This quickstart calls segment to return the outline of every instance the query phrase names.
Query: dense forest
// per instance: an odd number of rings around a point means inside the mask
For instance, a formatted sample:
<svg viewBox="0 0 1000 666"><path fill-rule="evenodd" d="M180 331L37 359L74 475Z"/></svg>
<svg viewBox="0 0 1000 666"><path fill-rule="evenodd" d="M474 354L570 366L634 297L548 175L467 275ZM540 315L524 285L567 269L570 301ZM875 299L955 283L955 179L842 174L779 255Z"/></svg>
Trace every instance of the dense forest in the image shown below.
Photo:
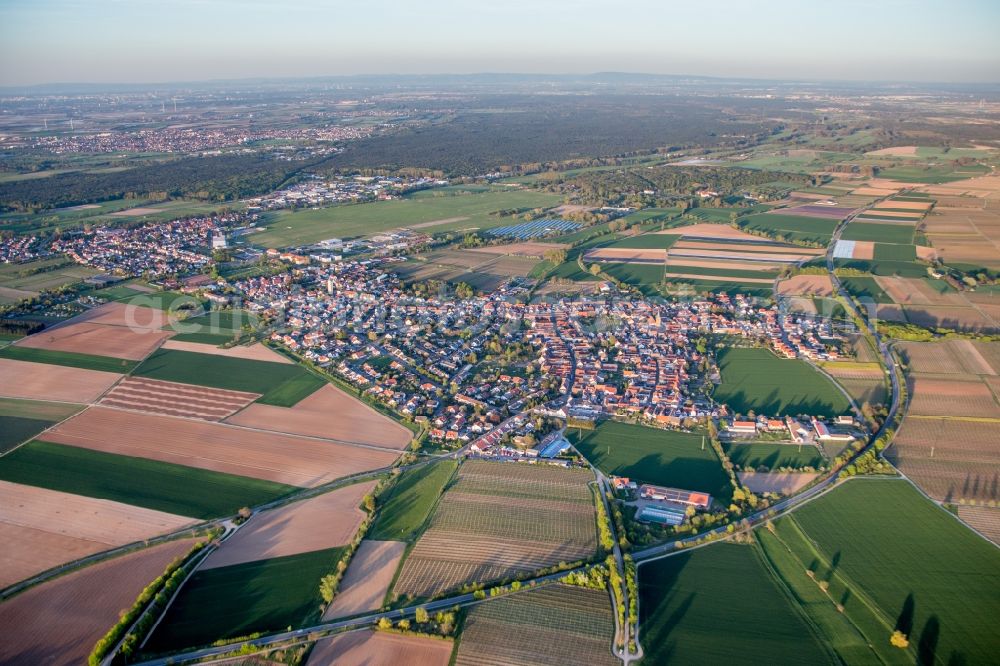
<svg viewBox="0 0 1000 666"><path fill-rule="evenodd" d="M688 197L705 188L718 192L722 198L748 191L766 200L780 196L792 185L805 186L811 181L808 175L727 167L719 168L703 167L660 166L644 168L586 172L575 176L557 177L546 186L548 190L573 197L574 201L590 205L668 205L677 197Z"/></svg>
<svg viewBox="0 0 1000 666"><path fill-rule="evenodd" d="M173 197L186 197L218 201L226 201L270 191L313 163L280 161L267 154L250 154L207 157L189 157L170 162L105 173L72 173L0 183L0 201L7 210L25 211L90 203L129 196L136 197L158 194Z"/></svg>
<svg viewBox="0 0 1000 666"><path fill-rule="evenodd" d="M502 98L494 108L471 109L393 133L348 143L344 152L329 159L327 165L337 168L394 168L410 166L442 170L450 175L475 175L497 170L512 170L521 165L590 157L622 155L673 147L725 145L739 148L775 131L775 123L745 120L729 111L685 99L618 95L603 97L562 96L521 98Z"/></svg>

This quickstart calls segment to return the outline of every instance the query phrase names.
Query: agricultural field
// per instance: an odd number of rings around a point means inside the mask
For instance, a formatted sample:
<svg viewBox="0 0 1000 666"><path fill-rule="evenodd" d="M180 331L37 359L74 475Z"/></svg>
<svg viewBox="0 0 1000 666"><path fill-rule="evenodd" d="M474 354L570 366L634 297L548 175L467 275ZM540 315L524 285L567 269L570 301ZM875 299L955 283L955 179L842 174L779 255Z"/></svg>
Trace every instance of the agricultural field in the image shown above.
<svg viewBox="0 0 1000 666"><path fill-rule="evenodd" d="M84 279L97 275L99 271L72 263L69 259L61 257L33 261L23 264L0 264L0 305L12 303L36 296L41 292L80 284Z"/></svg>
<svg viewBox="0 0 1000 666"><path fill-rule="evenodd" d="M878 304L890 304L894 303L893 299L879 286L874 277L843 277L839 279L843 285L845 290L854 297L864 302L868 302Z"/></svg>
<svg viewBox="0 0 1000 666"><path fill-rule="evenodd" d="M458 465L457 461L443 460L404 471L390 489L381 496L378 513L367 534L368 538L382 540L410 541L418 535L438 500L451 480Z"/></svg>
<svg viewBox="0 0 1000 666"><path fill-rule="evenodd" d="M910 224L888 224L862 221L857 219L848 224L841 237L843 240L856 241L866 241L889 244L912 245L915 226Z"/></svg>
<svg viewBox="0 0 1000 666"><path fill-rule="evenodd" d="M137 362L104 356L100 356L76 352L62 351L35 348L21 343L16 343L0 349L0 359L7 359L34 364L44 364L95 371L101 373L126 373L136 368ZM41 374L47 374L51 371L45 370ZM30 336L21 340L31 340Z"/></svg>
<svg viewBox="0 0 1000 666"><path fill-rule="evenodd" d="M34 349L52 353L85 354L92 356L125 359L132 361L140 361L160 346L169 335L167 332L144 329L139 329L86 322L68 323L46 329L25 338L15 343L17 349ZM93 370L104 368L91 366Z"/></svg>
<svg viewBox="0 0 1000 666"><path fill-rule="evenodd" d="M845 389L852 398L859 406L867 402L872 405L885 404L888 399L888 387L885 373L879 363L875 362L835 361L837 362L825 362L820 364L824 371L834 378L841 387Z"/></svg>
<svg viewBox="0 0 1000 666"><path fill-rule="evenodd" d="M636 286L649 296L665 286L669 292L681 288L732 293L739 292L766 296L770 294L779 270L787 265L807 261L822 251L772 241L740 231L729 226L698 223L645 234L587 251L585 261L609 262L601 264L605 272L619 280Z"/></svg>
<svg viewBox="0 0 1000 666"><path fill-rule="evenodd" d="M606 591L557 584L521 593L475 606L467 615L454 664L458 666L576 666L581 664L613 666L621 662L611 652L615 628L610 598Z"/></svg>
<svg viewBox="0 0 1000 666"><path fill-rule="evenodd" d="M826 275L813 275L803 274L779 281L777 287L777 294L784 296L800 295L804 296L825 297L834 296L834 290L830 277Z"/></svg>
<svg viewBox="0 0 1000 666"><path fill-rule="evenodd" d="M461 250L442 250L423 255L419 255L412 260L395 266L394 270L404 281L413 282L428 280L436 280L452 284L465 283L477 290L486 293L492 292L509 279L515 277L526 277L535 273L535 269L543 263L538 257L513 254L507 255L483 252L492 247Z"/></svg>
<svg viewBox="0 0 1000 666"><path fill-rule="evenodd" d="M724 450L733 464L740 468L754 470L765 467L768 471L779 468L797 468L810 467L815 469L824 463L824 458L814 446L777 443L723 443Z"/></svg>
<svg viewBox="0 0 1000 666"><path fill-rule="evenodd" d="M641 482L709 493L716 501L728 506L732 496L732 486L716 454L707 441L707 435L657 429L606 420L593 430L568 429L567 437L582 455L605 473L628 477Z"/></svg>
<svg viewBox="0 0 1000 666"><path fill-rule="evenodd" d="M828 244L839 220L819 217L811 217L798 215L767 213L743 216L738 221L742 228L763 233L778 240L823 245Z"/></svg>
<svg viewBox="0 0 1000 666"><path fill-rule="evenodd" d="M0 589L48 569L109 548L140 541L188 527L196 522L188 517L111 501L74 495L49 489L0 480L0 536L5 544L0 569Z"/></svg>
<svg viewBox="0 0 1000 666"><path fill-rule="evenodd" d="M894 628L905 632L910 638L908 662L988 663L1000 648L1000 637L989 628L1000 612L1000 579L995 575L1000 565L1000 551L968 529L946 511L928 501L906 481L893 479L858 479L849 482L790 516L776 521L778 533L799 559L799 566L792 568L799 577L808 566L817 580L828 580L830 597L845 606L844 613L874 645L886 645ZM801 536L791 538L797 528Z"/></svg>
<svg viewBox="0 0 1000 666"><path fill-rule="evenodd" d="M368 630L360 630L317 641L306 663L307 666L327 666L332 663L341 666L368 666L402 664L409 666L448 666L453 648L453 641L410 635L406 635Z"/></svg>
<svg viewBox="0 0 1000 666"><path fill-rule="evenodd" d="M428 527L405 559L393 591L397 597L430 597L469 582L484 583L538 570L558 563L587 559L595 554L597 547L594 497L589 484L594 478L589 471L485 461L466 461L460 468L455 482L440 499Z"/></svg>
<svg viewBox="0 0 1000 666"><path fill-rule="evenodd" d="M659 249L664 250L668 249L675 243L680 240L679 236L656 233L646 233L641 235L631 236L617 240L605 246L610 249Z"/></svg>
<svg viewBox="0 0 1000 666"><path fill-rule="evenodd" d="M766 493L775 493L785 495L791 495L797 493L814 480L820 474L804 472L761 472L751 471L749 472L737 472L737 476L742 486L755 493L761 494Z"/></svg>
<svg viewBox="0 0 1000 666"><path fill-rule="evenodd" d="M260 560L282 557L348 545L357 532L366 514L360 507L364 496L372 491L377 482L368 481L353 484L310 498L294 502L254 515L242 528L208 556L199 570L206 570Z"/></svg>
<svg viewBox="0 0 1000 666"><path fill-rule="evenodd" d="M85 662L95 643L118 619L121 610L129 607L147 584L161 574L175 558L182 557L195 545L194 539L172 541L117 557L35 586L0 604L0 625L9 629L16 627L18 631L5 631L4 641L0 641L0 662L7 664L47 664L53 666L77 666Z"/></svg>
<svg viewBox="0 0 1000 666"><path fill-rule="evenodd" d="M970 204L961 206L950 206L939 205L925 217L922 227L934 250L946 264L968 264L982 266L996 270L1000 268L1000 213L995 209L984 207L984 198L971 198ZM960 203L956 201L948 203Z"/></svg>
<svg viewBox="0 0 1000 666"><path fill-rule="evenodd" d="M82 409L81 405L61 403L0 398L0 454L5 453L12 448L34 437L50 426L73 415Z"/></svg>
<svg viewBox="0 0 1000 666"><path fill-rule="evenodd" d="M752 410L759 415L778 416L803 414L828 417L850 413L850 404L838 387L828 378L799 359L780 359L769 350L730 348L721 351L717 357L723 382L715 389L714 400L725 404L735 413L746 414Z"/></svg>
<svg viewBox="0 0 1000 666"><path fill-rule="evenodd" d="M970 506L962 505L957 508L958 516L969 526L1000 547L1000 508L985 506Z"/></svg>
<svg viewBox="0 0 1000 666"><path fill-rule="evenodd" d="M281 631L289 627L298 627L318 618L320 605L319 580L334 570L346 552L343 548L328 549L211 569L200 569L187 581L144 648L144 652L149 655L181 648L205 645L221 639L246 635L255 632Z"/></svg>
<svg viewBox="0 0 1000 666"><path fill-rule="evenodd" d="M361 542L353 556L333 602L328 606L323 616L324 620L345 617L377 609L381 607L405 552L407 543L398 541L377 541L366 539Z"/></svg>
<svg viewBox="0 0 1000 666"><path fill-rule="evenodd" d="M757 549L750 546L719 544L655 561L639 567L640 615L640 640L647 660L653 663L725 663L737 655L744 663L793 664L837 663L834 657L769 573Z"/></svg>
<svg viewBox="0 0 1000 666"><path fill-rule="evenodd" d="M245 407L258 398L259 394L208 388L192 385L141 378L127 377L110 389L99 401L99 405L163 415L195 418L211 421L219 421Z"/></svg>
<svg viewBox="0 0 1000 666"><path fill-rule="evenodd" d="M937 184L946 183L983 176L989 173L989 167L978 164L974 164L962 166L954 166L950 164L928 165L913 164L915 165L897 166L881 170L879 174L880 178L891 179L904 182L915 183Z"/></svg>
<svg viewBox="0 0 1000 666"><path fill-rule="evenodd" d="M293 492L296 488L288 485L143 458L112 454L42 441L33 441L18 448L0 458L0 479L82 496L108 500L182 516L205 519L234 514L241 507L259 504Z"/></svg>
<svg viewBox="0 0 1000 666"><path fill-rule="evenodd" d="M355 444L362 444L400 450L406 447L414 436L410 430L364 403L334 386L327 384L289 408L264 404L253 404L227 419L227 423L252 428L305 436L317 437Z"/></svg>
<svg viewBox="0 0 1000 666"><path fill-rule="evenodd" d="M162 349L155 352L135 369L134 376L158 380L211 387L229 390L261 394L260 403L286 407L290 407L325 385L325 381L294 364L253 360L175 350Z"/></svg>
<svg viewBox="0 0 1000 666"><path fill-rule="evenodd" d="M23 361L3 357L3 353L12 347L0 348L0 373L4 378L4 382L0 384L0 397L31 400L46 400L73 403L88 403L94 401L123 376L110 372Z"/></svg>
<svg viewBox="0 0 1000 666"><path fill-rule="evenodd" d="M981 502L1000 500L996 479L1000 472L1000 450L996 445L995 429L1000 420L1000 383L996 380L1000 371L1000 343L963 340L950 340L937 343L900 343L899 349L906 366L906 378L911 400L907 417L887 453L888 458L934 499L952 502L962 501Z"/></svg>
<svg viewBox="0 0 1000 666"><path fill-rule="evenodd" d="M92 407L51 429L45 435L47 441L123 456L131 456L299 487L312 487L356 473L388 466L399 456L396 451L384 451L317 439L252 430L218 423L109 409Z"/></svg>
<svg viewBox="0 0 1000 666"><path fill-rule="evenodd" d="M261 247L283 247L310 244L329 238L350 238L369 235L405 227L418 228L426 232L474 229L480 230L511 223L512 218L492 215L499 210L547 208L558 204L562 198L554 194L525 190L524 191L468 193L439 196L409 197L397 200L335 206L315 210L283 211L269 214L266 220L266 230L247 237L251 242Z"/></svg>

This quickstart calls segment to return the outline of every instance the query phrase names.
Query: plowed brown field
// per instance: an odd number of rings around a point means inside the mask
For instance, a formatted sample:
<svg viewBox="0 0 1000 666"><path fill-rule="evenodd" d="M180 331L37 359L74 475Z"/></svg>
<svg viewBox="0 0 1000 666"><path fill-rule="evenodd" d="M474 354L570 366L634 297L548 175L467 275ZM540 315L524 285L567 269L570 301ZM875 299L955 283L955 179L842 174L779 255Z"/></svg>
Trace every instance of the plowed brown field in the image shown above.
<svg viewBox="0 0 1000 666"><path fill-rule="evenodd" d="M624 262L661 263L665 261L667 256L667 251L663 249L641 249L619 248L602 248L587 251L583 258L589 262L603 261L616 262Z"/></svg>
<svg viewBox="0 0 1000 666"><path fill-rule="evenodd" d="M332 548L349 544L365 516L360 507L362 499L375 485L375 480L351 485L312 498L289 504L255 515L208 557L200 569L208 569Z"/></svg>
<svg viewBox="0 0 1000 666"><path fill-rule="evenodd" d="M100 401L101 405L170 416L197 418L210 421L219 421L258 398L259 394L210 388L179 383L141 378L128 377L111 389Z"/></svg>
<svg viewBox="0 0 1000 666"><path fill-rule="evenodd" d="M788 295L831 296L833 293L833 287L829 276L823 275L800 275L778 282L777 290L779 294Z"/></svg>
<svg viewBox="0 0 1000 666"><path fill-rule="evenodd" d="M158 331L171 321L168 315L161 310L140 305L134 305L117 302L111 302L93 309L73 319L72 323L88 322L94 324L99 324L149 329ZM137 297L140 301L143 297Z"/></svg>
<svg viewBox="0 0 1000 666"><path fill-rule="evenodd" d="M353 557L335 598L323 615L324 620L348 616L380 608L406 548L406 543L394 541L377 541L363 540Z"/></svg>
<svg viewBox="0 0 1000 666"><path fill-rule="evenodd" d="M808 473L789 473L773 472L769 473L749 472L737 472L738 476L742 485L755 493L774 492L788 495L796 493L819 475L818 474Z"/></svg>
<svg viewBox="0 0 1000 666"><path fill-rule="evenodd" d="M452 641L379 632L365 629L318 641L309 658L307 666L407 666L448 666L453 646Z"/></svg>
<svg viewBox="0 0 1000 666"><path fill-rule="evenodd" d="M90 354L132 360L142 360L158 347L171 335L169 332L104 325L86 322L50 328L30 336L16 343L19 346L59 351Z"/></svg>
<svg viewBox="0 0 1000 666"><path fill-rule="evenodd" d="M86 555L176 530L197 522L190 518L115 502L13 483L0 480L0 543L4 543L0 558L0 588Z"/></svg>
<svg viewBox="0 0 1000 666"><path fill-rule="evenodd" d="M0 642L0 663L55 666L78 666L85 663L94 644L118 619L119 612L131 605L144 587L161 574L171 561L187 553L194 544L194 539L170 542L124 555L55 579L21 593L0 605L0 627L4 628L4 638Z"/></svg>
<svg viewBox="0 0 1000 666"><path fill-rule="evenodd" d="M0 359L0 396L12 398L35 399L80 403L88 403L94 401L122 376L114 373L47 364L34 363L9 359Z"/></svg>
<svg viewBox="0 0 1000 666"><path fill-rule="evenodd" d="M923 416L960 416L1000 418L1000 408L997 404L992 392L986 384L980 381L961 381L949 379L931 379L919 376L908 378L908 385L912 397L909 410L912 414Z"/></svg>
<svg viewBox="0 0 1000 666"><path fill-rule="evenodd" d="M352 474L391 465L397 454L319 440L234 427L220 424L92 407L46 433L46 440L118 454L135 456L304 487L310 487Z"/></svg>
<svg viewBox="0 0 1000 666"><path fill-rule="evenodd" d="M277 432L317 437L402 450L411 442L413 435L408 429L376 411L369 406L331 385L325 385L290 408L259 404L254 404L228 419L228 423Z"/></svg>

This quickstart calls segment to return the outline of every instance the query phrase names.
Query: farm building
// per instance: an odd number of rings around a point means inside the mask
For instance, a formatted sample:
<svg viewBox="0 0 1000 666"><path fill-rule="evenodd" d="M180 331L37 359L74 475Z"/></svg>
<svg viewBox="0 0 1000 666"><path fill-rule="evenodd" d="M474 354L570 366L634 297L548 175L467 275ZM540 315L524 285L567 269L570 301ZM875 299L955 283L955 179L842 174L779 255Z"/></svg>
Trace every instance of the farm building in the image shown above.
<svg viewBox="0 0 1000 666"><path fill-rule="evenodd" d="M827 425L821 421L817 420L813 420L812 424L818 439L822 441L839 441L848 442L854 439L854 436L848 433L837 432L831 431Z"/></svg>
<svg viewBox="0 0 1000 666"><path fill-rule="evenodd" d="M755 421L747 421L733 420L729 427L729 431L738 434L755 434L757 430L757 425Z"/></svg>
<svg viewBox="0 0 1000 666"><path fill-rule="evenodd" d="M640 521L659 523L663 525L676 526L682 524L685 519L686 515L683 509L667 506L660 507L654 506L645 506L639 513L637 517Z"/></svg>
<svg viewBox="0 0 1000 666"><path fill-rule="evenodd" d="M640 496L644 499L677 503L695 507L701 509L707 509L711 503L711 496L706 493L670 488L648 484L645 484L640 487Z"/></svg>

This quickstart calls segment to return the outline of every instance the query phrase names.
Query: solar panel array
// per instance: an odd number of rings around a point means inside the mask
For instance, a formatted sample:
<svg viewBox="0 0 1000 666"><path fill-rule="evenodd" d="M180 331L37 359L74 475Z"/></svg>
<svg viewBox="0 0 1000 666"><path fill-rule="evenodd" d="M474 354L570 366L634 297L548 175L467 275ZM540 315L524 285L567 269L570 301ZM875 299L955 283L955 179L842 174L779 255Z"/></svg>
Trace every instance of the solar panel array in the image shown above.
<svg viewBox="0 0 1000 666"><path fill-rule="evenodd" d="M520 240L527 240L555 234L575 231L582 226L577 223L559 219L550 219L546 218L515 225L499 227L486 231L486 235L497 237L503 236L510 237Z"/></svg>

